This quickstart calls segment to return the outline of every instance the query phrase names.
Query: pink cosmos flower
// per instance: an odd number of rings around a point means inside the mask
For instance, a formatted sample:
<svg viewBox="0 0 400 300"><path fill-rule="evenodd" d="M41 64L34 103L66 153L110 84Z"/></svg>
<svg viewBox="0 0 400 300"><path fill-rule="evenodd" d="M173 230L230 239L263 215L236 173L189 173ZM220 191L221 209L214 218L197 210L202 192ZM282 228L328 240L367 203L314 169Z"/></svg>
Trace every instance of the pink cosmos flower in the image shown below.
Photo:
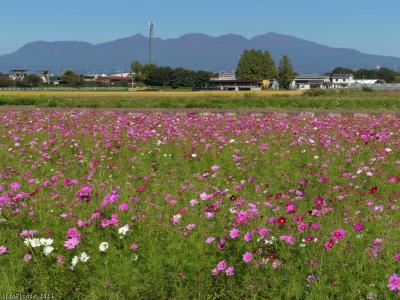
<svg viewBox="0 0 400 300"><path fill-rule="evenodd" d="M253 235L251 232L246 232L244 236L244 240L247 242L248 242L252 239Z"/></svg>
<svg viewBox="0 0 400 300"><path fill-rule="evenodd" d="M199 202L197 199L193 199L190 201L190 205L193 206L197 205Z"/></svg>
<svg viewBox="0 0 400 300"><path fill-rule="evenodd" d="M10 184L10 189L15 192L20 189L20 184L18 182L14 182Z"/></svg>
<svg viewBox="0 0 400 300"><path fill-rule="evenodd" d="M230 230L229 234L230 238L234 239L240 237L240 230L236 228L232 228L234 229Z"/></svg>
<svg viewBox="0 0 400 300"><path fill-rule="evenodd" d="M312 224L311 225L311 229L314 230L319 230L320 228L320 224L314 223Z"/></svg>
<svg viewBox="0 0 400 300"><path fill-rule="evenodd" d="M137 243L132 243L130 247L131 250L134 251L138 249L139 249L139 244Z"/></svg>
<svg viewBox="0 0 400 300"><path fill-rule="evenodd" d="M326 204L324 199L322 197L318 196L314 201L315 206L319 207L324 205Z"/></svg>
<svg viewBox="0 0 400 300"><path fill-rule="evenodd" d="M245 211L240 211L237 213L236 220L237 224L244 224L248 222L251 218L251 214L249 212Z"/></svg>
<svg viewBox="0 0 400 300"><path fill-rule="evenodd" d="M211 168L212 171L215 172L219 170L220 168L221 167L217 165L213 165Z"/></svg>
<svg viewBox="0 0 400 300"><path fill-rule="evenodd" d="M331 237L337 240L338 241L344 238L344 237L346 233L344 229L338 229L334 230L331 234Z"/></svg>
<svg viewBox="0 0 400 300"><path fill-rule="evenodd" d="M10 200L8 195L4 194L2 195L0 195L0 206L6 205L8 202Z"/></svg>
<svg viewBox="0 0 400 300"><path fill-rule="evenodd" d="M24 230L20 233L20 237L25 238L30 238L37 233L37 230Z"/></svg>
<svg viewBox="0 0 400 300"><path fill-rule="evenodd" d="M70 250L74 249L80 242L80 240L76 238L70 238L70 239L64 242L64 247L65 247Z"/></svg>
<svg viewBox="0 0 400 300"><path fill-rule="evenodd" d="M353 228L354 228L355 231L362 231L364 229L364 225L362 224L354 224Z"/></svg>
<svg viewBox="0 0 400 300"><path fill-rule="evenodd" d="M227 267L227 263L224 259L223 261L218 262L216 269L219 271L224 271Z"/></svg>
<svg viewBox="0 0 400 300"><path fill-rule="evenodd" d="M304 223L300 223L298 226L298 230L300 231L304 231L308 228L308 224Z"/></svg>
<svg viewBox="0 0 400 300"><path fill-rule="evenodd" d="M242 256L244 262L246 263L250 263L252 261L253 257L252 253L251 252L247 252L243 254L243 258Z"/></svg>
<svg viewBox="0 0 400 300"><path fill-rule="evenodd" d="M178 215L174 215L171 219L171 222L175 225L179 223L181 219L182 215L180 214L176 214Z"/></svg>
<svg viewBox="0 0 400 300"><path fill-rule="evenodd" d="M67 237L69 238L73 238L80 239L80 235L81 236L78 230L79 229L73 228L69 228L67 231Z"/></svg>
<svg viewBox="0 0 400 300"><path fill-rule="evenodd" d="M100 217L100 213L96 212L91 215L91 220L94 220Z"/></svg>
<svg viewBox="0 0 400 300"><path fill-rule="evenodd" d="M90 202L90 194L91 194L93 190L91 186L89 185L83 185L80 189L76 194L76 197L78 201L80 201L84 200L88 202L89 200Z"/></svg>
<svg viewBox="0 0 400 300"><path fill-rule="evenodd" d="M296 212L297 210L297 206L293 203L288 203L286 206L286 211L285 209L286 214L291 214Z"/></svg>
<svg viewBox="0 0 400 300"><path fill-rule="evenodd" d="M267 228L261 228L258 230L258 234L262 236L267 236L270 232L271 231Z"/></svg>
<svg viewBox="0 0 400 300"><path fill-rule="evenodd" d="M197 226L194 224L189 224L186 226L187 230L191 231Z"/></svg>
<svg viewBox="0 0 400 300"><path fill-rule="evenodd" d="M207 238L206 243L209 244L210 244L215 241L215 237L211 236Z"/></svg>
<svg viewBox="0 0 400 300"><path fill-rule="evenodd" d="M400 252L396 254L395 255L394 257L397 262L400 262Z"/></svg>
<svg viewBox="0 0 400 300"><path fill-rule="evenodd" d="M261 144L259 148L261 152L264 152L268 150L269 149L269 145L267 144Z"/></svg>
<svg viewBox="0 0 400 300"><path fill-rule="evenodd" d="M276 269L280 268L281 264L282 263L278 260L274 260L272 264L272 268L275 269Z"/></svg>
<svg viewBox="0 0 400 300"><path fill-rule="evenodd" d="M225 274L228 276L233 276L234 274L234 267L231 266L229 267L225 270Z"/></svg>
<svg viewBox="0 0 400 300"><path fill-rule="evenodd" d="M65 259L64 256L61 255L57 257L57 262L59 265L63 264Z"/></svg>
<svg viewBox="0 0 400 300"><path fill-rule="evenodd" d="M295 237L292 235L283 235L278 238L283 241L284 241L288 244L294 244L295 242Z"/></svg>
<svg viewBox="0 0 400 300"><path fill-rule="evenodd" d="M2 255L8 253L8 248L4 246L0 246L0 255Z"/></svg>
<svg viewBox="0 0 400 300"><path fill-rule="evenodd" d="M393 273L390 277L388 281L388 288L392 291L396 290L400 290L400 275Z"/></svg>
<svg viewBox="0 0 400 300"><path fill-rule="evenodd" d="M125 203L121 203L119 206L119 210L121 211L125 211L129 209L129 205L128 204L124 202Z"/></svg>
<svg viewBox="0 0 400 300"><path fill-rule="evenodd" d="M334 240L330 240L324 243L324 247L327 249L329 249L333 248L334 244L335 246L335 242Z"/></svg>
<svg viewBox="0 0 400 300"><path fill-rule="evenodd" d="M86 221L82 220L78 220L77 222L77 226L80 227L84 227L88 226L88 223Z"/></svg>
<svg viewBox="0 0 400 300"><path fill-rule="evenodd" d="M27 262L30 262L32 259L32 255L31 253L27 253L23 256L23 260L22 258L23 262L29 263Z"/></svg>
<svg viewBox="0 0 400 300"><path fill-rule="evenodd" d="M110 226L111 224L111 220L105 219L103 219L102 221L101 219L100 226L104 228Z"/></svg>

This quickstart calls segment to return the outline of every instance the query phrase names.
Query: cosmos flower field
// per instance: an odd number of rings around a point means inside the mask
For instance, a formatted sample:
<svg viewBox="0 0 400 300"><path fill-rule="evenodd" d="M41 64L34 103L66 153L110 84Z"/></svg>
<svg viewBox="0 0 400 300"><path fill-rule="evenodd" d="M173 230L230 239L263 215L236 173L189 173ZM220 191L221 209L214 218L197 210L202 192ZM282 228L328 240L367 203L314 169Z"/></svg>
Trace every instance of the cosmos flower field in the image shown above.
<svg viewBox="0 0 400 300"><path fill-rule="evenodd" d="M388 114L373 115L351 114L231 114L149 113L70 111L37 111L29 112L0 112L0 293L44 294L55 299L397 299L400 295L400 117Z"/></svg>

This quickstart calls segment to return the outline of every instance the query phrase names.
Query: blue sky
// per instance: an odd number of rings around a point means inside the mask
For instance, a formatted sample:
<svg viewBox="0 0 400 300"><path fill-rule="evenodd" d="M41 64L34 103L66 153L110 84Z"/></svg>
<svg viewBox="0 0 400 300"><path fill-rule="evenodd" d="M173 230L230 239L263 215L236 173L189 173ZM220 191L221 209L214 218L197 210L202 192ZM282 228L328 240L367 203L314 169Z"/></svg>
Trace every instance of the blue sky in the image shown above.
<svg viewBox="0 0 400 300"><path fill-rule="evenodd" d="M215 36L228 33L235 33L250 37L272 31L291 35L336 47L354 48L368 53L400 56L400 36L398 31L400 27L400 0L334 0L330 1L314 0L200 0L196 1L188 0L113 0L71 0L65 1L43 0L0 0L0 54L13 52L26 43L37 40L53 41L58 40L78 40L98 43L132 35L136 33L147 34L147 22L151 19L156 21L156 36L163 38L174 38L186 33L201 32Z"/></svg>

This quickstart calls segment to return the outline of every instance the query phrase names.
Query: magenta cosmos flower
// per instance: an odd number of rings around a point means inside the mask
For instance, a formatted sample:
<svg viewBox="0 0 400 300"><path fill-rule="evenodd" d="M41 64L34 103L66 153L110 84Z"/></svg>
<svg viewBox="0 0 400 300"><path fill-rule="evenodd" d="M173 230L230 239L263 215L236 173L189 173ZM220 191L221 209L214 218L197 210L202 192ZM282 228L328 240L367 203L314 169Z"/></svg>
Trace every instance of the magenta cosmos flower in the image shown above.
<svg viewBox="0 0 400 300"><path fill-rule="evenodd" d="M226 275L229 276L233 276L234 274L234 267L230 266L232 267L228 267L225 271Z"/></svg>
<svg viewBox="0 0 400 300"><path fill-rule="evenodd" d="M334 230L331 234L331 237L338 241L339 241L344 238L344 237L346 233L344 229L338 229Z"/></svg>
<svg viewBox="0 0 400 300"><path fill-rule="evenodd" d="M234 239L239 237L240 235L240 230L236 228L232 228L234 229L230 230L229 234L230 238Z"/></svg>
<svg viewBox="0 0 400 300"><path fill-rule="evenodd" d="M15 192L20 189L20 184L18 182L14 182L10 184L10 186L11 190Z"/></svg>
<svg viewBox="0 0 400 300"><path fill-rule="evenodd" d="M364 229L364 225L362 224L354 224L353 228L354 228L355 231L362 231Z"/></svg>
<svg viewBox="0 0 400 300"><path fill-rule="evenodd" d="M76 238L70 238L70 239L64 242L64 246L68 249L71 250L75 248L80 242L80 240Z"/></svg>
<svg viewBox="0 0 400 300"><path fill-rule="evenodd" d="M246 263L250 263L252 261L253 257L252 253L251 252L247 252L243 254L243 261Z"/></svg>
<svg viewBox="0 0 400 300"><path fill-rule="evenodd" d="M80 239L80 234L77 228L69 228L67 231L67 237L70 238Z"/></svg>
<svg viewBox="0 0 400 300"><path fill-rule="evenodd" d="M324 247L327 249L329 249L333 248L334 244L335 246L335 242L334 240L330 240L324 243Z"/></svg>
<svg viewBox="0 0 400 300"><path fill-rule="evenodd" d="M400 262L400 252L396 254L395 255L394 257L397 262Z"/></svg>
<svg viewBox="0 0 400 300"><path fill-rule="evenodd" d="M119 206L119 210L121 211L125 211L129 209L129 205L126 203L121 203Z"/></svg>
<svg viewBox="0 0 400 300"><path fill-rule="evenodd" d="M388 288L392 291L396 290L400 290L400 275L393 273L390 277L388 283Z"/></svg>
<svg viewBox="0 0 400 300"><path fill-rule="evenodd" d="M4 246L0 246L0 255L2 255L8 253L8 248Z"/></svg>
<svg viewBox="0 0 400 300"><path fill-rule="evenodd" d="M218 263L216 269L219 271L224 271L228 266L226 261L224 260L219 262Z"/></svg>

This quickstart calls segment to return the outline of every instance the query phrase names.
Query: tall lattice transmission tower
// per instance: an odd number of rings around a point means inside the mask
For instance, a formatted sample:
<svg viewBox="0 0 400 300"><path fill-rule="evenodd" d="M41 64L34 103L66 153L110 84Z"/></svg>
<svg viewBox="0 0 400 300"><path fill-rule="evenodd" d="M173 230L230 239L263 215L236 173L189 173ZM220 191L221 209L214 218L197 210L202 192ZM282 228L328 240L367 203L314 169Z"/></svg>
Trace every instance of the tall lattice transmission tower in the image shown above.
<svg viewBox="0 0 400 300"><path fill-rule="evenodd" d="M154 63L154 55L153 50L154 52L154 47L153 43L154 37L155 23L154 21L150 21L149 24L149 63L152 64Z"/></svg>

